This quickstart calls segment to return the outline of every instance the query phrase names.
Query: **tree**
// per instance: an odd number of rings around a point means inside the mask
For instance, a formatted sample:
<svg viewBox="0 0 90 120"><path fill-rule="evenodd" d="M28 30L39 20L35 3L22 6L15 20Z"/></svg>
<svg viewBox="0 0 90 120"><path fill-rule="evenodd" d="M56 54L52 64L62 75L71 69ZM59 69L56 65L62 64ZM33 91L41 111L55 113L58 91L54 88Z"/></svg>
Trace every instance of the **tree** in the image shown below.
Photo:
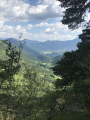
<svg viewBox="0 0 90 120"><path fill-rule="evenodd" d="M57 0L61 2L61 6L65 8L64 14L62 22L63 24L67 24L70 29L74 29L79 27L82 22L85 22L85 19L87 13L90 12L90 1L88 0ZM90 20L86 22L88 23L87 24L85 23L87 25L85 26L90 26Z"/></svg>
<svg viewBox="0 0 90 120"><path fill-rule="evenodd" d="M19 48L18 48L14 46L12 46L11 42L8 40L4 41L1 42L5 43L6 47L5 54L6 52L6 59L2 60L0 60L0 112L1 110L3 114L4 112L4 119L6 119L8 114L8 113L13 114L12 116L12 118L15 113L15 106L17 105L15 105L17 100L16 100L15 96L16 97L14 94L16 87L15 89L14 80L14 75L15 75L19 72L21 65L20 66L21 54L23 46L22 42L21 44L20 42Z"/></svg>
<svg viewBox="0 0 90 120"><path fill-rule="evenodd" d="M57 64L56 66L52 68L55 74L60 76L63 79L57 79L57 81L55 83L56 87L65 87L67 90L68 86L71 86L72 84L74 92L80 95L84 98L85 106L89 111L90 109L90 75L90 24L90 20L86 23L85 23L86 29L83 30L81 35L79 35L79 39L80 38L82 42L78 43L77 48L78 46L78 50L64 53L64 54L61 60L57 62ZM66 8L64 14L65 12L62 22L63 24L67 24L70 29L74 29L78 28L81 23L84 22L85 22L85 15L87 12L90 12L90 1L86 0L57 0L61 2L61 6Z"/></svg>
<svg viewBox="0 0 90 120"><path fill-rule="evenodd" d="M19 46L19 50L17 50L17 48L11 45L13 44L9 43L11 42L7 40L6 41L2 41L7 45L6 52L6 60L0 62L0 79L1 77L0 82L0 88L1 88L3 84L6 80L10 83L11 83L13 76L20 70L20 66L19 62L20 62L21 53L23 46L21 43Z"/></svg>

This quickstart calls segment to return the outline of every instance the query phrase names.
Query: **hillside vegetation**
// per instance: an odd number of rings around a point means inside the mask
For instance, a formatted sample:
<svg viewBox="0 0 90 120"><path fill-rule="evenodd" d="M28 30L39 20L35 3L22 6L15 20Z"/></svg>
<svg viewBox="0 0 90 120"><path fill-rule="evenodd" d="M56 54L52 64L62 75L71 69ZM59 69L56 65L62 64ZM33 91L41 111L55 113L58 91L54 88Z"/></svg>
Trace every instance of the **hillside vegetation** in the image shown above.
<svg viewBox="0 0 90 120"><path fill-rule="evenodd" d="M46 63L39 61L33 57L24 50L22 50L23 48L23 43L18 44L17 47L11 44L11 42L7 41L0 41L0 52L3 54L0 54L0 119L3 120L14 120L12 119L19 120L32 120L30 119L37 120L61 120L68 120L72 118L74 119L72 120L82 120L85 118L87 119L85 120L89 120L90 116L89 112L87 111L86 110L85 103L82 93L78 98L78 95L73 88L73 84L69 85L66 87L63 86L62 77L60 76L55 76L50 68L51 66L49 62L48 65L46 61ZM60 75L63 71L62 67L61 66L62 72L60 70ZM58 56L56 60L59 60ZM64 59L66 58L60 58L62 59L60 60ZM71 57L70 58L72 61ZM57 82L60 81L62 82Z"/></svg>
<svg viewBox="0 0 90 120"><path fill-rule="evenodd" d="M43 111L43 106L39 106L41 97L43 97L47 92L55 90L54 89L54 87L53 82L55 81L55 77L52 71L48 68L42 65L41 64L39 61L33 59L29 54L24 51L21 50L22 48L22 46L18 48L11 45L12 44L8 41L4 41L4 44L1 40L0 43L0 53L3 53L1 54L0 55L0 112L0 119L5 119L9 120L16 119L16 120L21 119L28 119L32 118L35 119L38 117L36 116L40 114L44 111L40 112L42 109ZM22 55L21 56L21 51L22 51ZM42 100L42 104L44 104L43 102ZM23 112L22 111L23 109ZM30 114L31 113L33 114ZM22 115L23 114L23 117Z"/></svg>

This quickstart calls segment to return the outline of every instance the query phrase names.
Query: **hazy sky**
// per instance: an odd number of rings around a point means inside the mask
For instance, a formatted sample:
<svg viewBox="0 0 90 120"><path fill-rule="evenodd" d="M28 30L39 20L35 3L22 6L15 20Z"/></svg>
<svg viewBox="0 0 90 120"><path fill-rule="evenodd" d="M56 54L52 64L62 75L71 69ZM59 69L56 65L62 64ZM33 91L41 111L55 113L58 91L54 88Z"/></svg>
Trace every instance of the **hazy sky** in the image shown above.
<svg viewBox="0 0 90 120"><path fill-rule="evenodd" d="M37 40L41 41L50 40L68 40L76 38L81 31L81 29L80 29L73 31L69 30L67 26L62 24L60 21L62 19L63 13L63 9L59 6L60 4L58 1L54 0L0 0L0 38L10 38L8 37L18 38L19 34L22 33L23 33L23 39Z"/></svg>

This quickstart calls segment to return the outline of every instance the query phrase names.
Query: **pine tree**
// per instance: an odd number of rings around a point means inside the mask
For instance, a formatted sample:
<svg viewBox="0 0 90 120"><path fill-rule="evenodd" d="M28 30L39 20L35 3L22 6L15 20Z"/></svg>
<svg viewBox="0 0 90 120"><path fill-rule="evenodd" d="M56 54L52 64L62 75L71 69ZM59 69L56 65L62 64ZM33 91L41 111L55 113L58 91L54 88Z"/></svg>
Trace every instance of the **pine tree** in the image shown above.
<svg viewBox="0 0 90 120"><path fill-rule="evenodd" d="M86 26L90 26L90 20L87 21L87 25L85 20L86 14L90 12L90 1L88 0L57 0L61 2L61 6L65 8L64 14L62 22L63 24L67 24L70 29L75 29L79 27L82 22L85 22Z"/></svg>
<svg viewBox="0 0 90 120"><path fill-rule="evenodd" d="M62 21L63 24L67 24L70 29L74 29L78 28L81 23L84 22L85 22L86 29L83 30L81 35L79 35L79 37L81 40L81 42L77 44L78 50L64 53L63 58L59 61L58 61L56 66L52 68L55 74L60 76L63 79L57 79L56 83L55 84L57 88L60 87L64 87L66 88L68 86L73 85L73 90L80 95L82 95L84 99L85 104L85 108L86 106L87 110L90 110L90 19L86 24L85 17L86 12L90 12L90 1L86 0L57 0L61 2L61 6L66 8L64 14L65 12L65 14Z"/></svg>

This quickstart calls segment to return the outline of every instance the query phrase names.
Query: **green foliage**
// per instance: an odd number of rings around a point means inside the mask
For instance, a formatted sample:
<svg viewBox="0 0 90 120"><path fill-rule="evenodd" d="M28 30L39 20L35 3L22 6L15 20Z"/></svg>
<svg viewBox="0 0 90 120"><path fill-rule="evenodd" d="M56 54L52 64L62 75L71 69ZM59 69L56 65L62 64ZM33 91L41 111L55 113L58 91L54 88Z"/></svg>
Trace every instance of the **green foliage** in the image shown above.
<svg viewBox="0 0 90 120"><path fill-rule="evenodd" d="M79 104L81 103L84 109L85 106L89 112L90 110L90 81L90 44L90 21L87 21L87 23L85 23L86 29L84 29L82 34L80 35L79 36L82 42L78 43L77 48L78 46L78 50L64 53L63 57L57 62L56 66L55 66L52 68L55 74L61 77L62 78L58 79L57 80L55 83L56 88L59 89L60 89L61 93L65 94L64 98L63 99L67 101L67 105L71 106L69 102L68 104L68 101L71 101L71 104L75 102L73 99L74 98ZM61 2L61 6L65 8L66 8L64 12L65 13L63 17L62 23L65 24L67 24L70 29L74 29L78 28L81 23L84 22L85 22L85 14L86 12L90 12L90 1L86 0L57 0ZM68 91L68 88L71 87L70 91ZM78 98L77 100L77 96L78 94ZM80 110L79 106L78 104L78 107ZM65 91L62 90L65 89ZM73 105L74 107L76 106L74 105Z"/></svg>
<svg viewBox="0 0 90 120"><path fill-rule="evenodd" d="M63 114L57 113L53 119L51 120L89 120L90 118L90 114L89 114L86 112L73 112L69 113L65 114L67 115Z"/></svg>
<svg viewBox="0 0 90 120"><path fill-rule="evenodd" d="M15 48L17 47L13 47L9 41L2 41L7 45L6 54L6 60L0 62L0 89L2 86L3 82L5 82L5 80L8 80L9 84L12 79L14 74L15 75L19 70L20 68L19 60L20 62L20 58L22 46L20 43L19 50L19 51Z"/></svg>
<svg viewBox="0 0 90 120"><path fill-rule="evenodd" d="M83 22L85 22L85 16L86 12L90 12L90 1L86 0L57 0L61 2L61 6L66 8L64 12L65 14L63 17L62 23L65 24L67 24L70 29L74 29L80 26L77 25L79 25ZM88 23L90 22L89 20Z"/></svg>
<svg viewBox="0 0 90 120"><path fill-rule="evenodd" d="M55 83L56 88L61 88L66 87L66 91L68 86L73 85L73 87L74 95L79 94L80 100L82 95L82 99L84 99L85 107L88 109L86 110L90 110L90 88L89 90L90 86L90 34L89 29L87 29L82 31L84 32L80 35L79 34L79 38L81 38L82 42L80 43L78 43L78 50L69 52L66 52L60 61L57 62L56 66L52 68L55 74L61 76L62 79L57 79L57 81Z"/></svg>
<svg viewBox="0 0 90 120"><path fill-rule="evenodd" d="M42 63L40 63L31 59L30 58L27 53L23 52L23 54L21 55L21 53L22 46L18 48L11 45L12 44L8 41L6 41L5 44L4 49L6 46L6 56L4 55L5 56L4 60L2 59L0 63L0 72L4 74L5 78L4 77L0 75L1 78L0 79L1 80L3 81L1 85L0 92L0 111L1 109L0 115L1 119L5 119L10 120L14 119L17 120L22 119L20 120L26 119L24 120L35 119L42 119L41 115L43 114L47 119L46 114L43 107L40 107L40 103L42 106L43 102L42 103L41 98L45 95L47 91L51 91L55 89L54 88L53 82L55 79L52 71L49 70L48 67L42 67L38 65ZM50 108L46 107L47 110ZM2 46L4 45L2 42ZM4 63L6 64L1 64ZM21 57L22 56L22 60ZM5 52L4 53L5 55ZM3 59L3 56L2 57ZM18 66L20 67L17 67Z"/></svg>

